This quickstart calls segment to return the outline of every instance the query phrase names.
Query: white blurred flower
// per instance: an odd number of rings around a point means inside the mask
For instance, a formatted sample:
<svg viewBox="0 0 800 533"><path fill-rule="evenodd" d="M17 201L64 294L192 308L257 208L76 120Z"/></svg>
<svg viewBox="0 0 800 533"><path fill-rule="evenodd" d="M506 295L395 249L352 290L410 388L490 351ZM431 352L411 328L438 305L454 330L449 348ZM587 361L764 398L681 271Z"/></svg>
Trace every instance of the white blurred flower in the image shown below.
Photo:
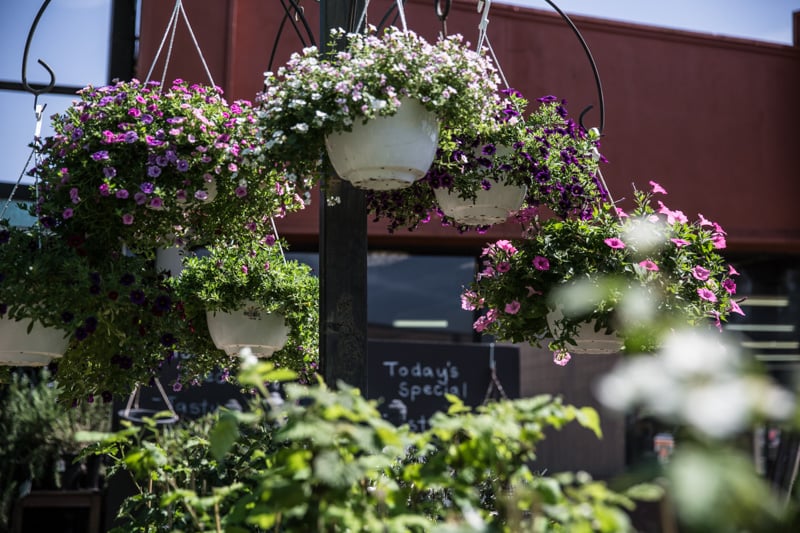
<svg viewBox="0 0 800 533"><path fill-rule="evenodd" d="M253 353L250 347L246 346L239 351L240 363L240 368L244 370L256 366L258 363L258 359Z"/></svg>
<svg viewBox="0 0 800 533"><path fill-rule="evenodd" d="M657 355L640 355L624 360L610 373L599 380L595 390L598 399L609 408L622 411L638 406L649 414L669 421L687 425L712 438L721 439L732 436L747 428L753 418L761 416L781 421L791 416L795 409L795 398L790 392L775 385L765 376L746 373L742 353L728 338L715 332L695 330L684 330L670 335Z"/></svg>

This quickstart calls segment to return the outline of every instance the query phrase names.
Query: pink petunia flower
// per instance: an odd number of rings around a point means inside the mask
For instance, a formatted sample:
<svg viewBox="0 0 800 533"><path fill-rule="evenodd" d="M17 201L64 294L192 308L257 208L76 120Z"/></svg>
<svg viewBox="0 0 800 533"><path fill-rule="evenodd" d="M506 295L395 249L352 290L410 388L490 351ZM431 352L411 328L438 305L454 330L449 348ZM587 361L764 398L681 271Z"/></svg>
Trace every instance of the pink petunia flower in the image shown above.
<svg viewBox="0 0 800 533"><path fill-rule="evenodd" d="M736 301L732 300L730 302L730 310L732 313L736 313L742 315L740 316L745 316L745 314L741 308Z"/></svg>
<svg viewBox="0 0 800 533"><path fill-rule="evenodd" d="M72 208L66 208L62 213L62 218L66 220L67 219L72 218L74 212Z"/></svg>
<svg viewBox="0 0 800 533"><path fill-rule="evenodd" d="M620 218L626 218L630 216L622 209L618 207L615 207L615 211L617 216Z"/></svg>
<svg viewBox="0 0 800 533"><path fill-rule="evenodd" d="M709 270L697 264L692 270L692 275L696 280L704 281L708 279L710 274Z"/></svg>
<svg viewBox="0 0 800 533"><path fill-rule="evenodd" d="M656 182L650 179L649 184L651 185L652 189L652 193L657 194L662 194L666 195L668 194L666 190L659 184Z"/></svg>
<svg viewBox="0 0 800 533"><path fill-rule="evenodd" d="M717 302L717 298L715 294L710 290L706 288L697 289L697 293L701 299L714 303Z"/></svg>
<svg viewBox="0 0 800 533"><path fill-rule="evenodd" d="M622 249L626 248L626 245L621 239L617 238L608 238L604 240L605 244L606 244L613 249Z"/></svg>
<svg viewBox="0 0 800 533"><path fill-rule="evenodd" d="M554 352L553 357L554 355L554 363L560 366L565 366L571 359L571 354L564 349L561 349Z"/></svg>
<svg viewBox="0 0 800 533"><path fill-rule="evenodd" d="M729 275L731 276L736 275L740 275L738 271L731 265L728 265L729 269Z"/></svg>
<svg viewBox="0 0 800 533"><path fill-rule="evenodd" d="M534 268L541 271L545 271L549 270L550 266L549 260L543 256L537 255L532 261Z"/></svg>
<svg viewBox="0 0 800 533"><path fill-rule="evenodd" d="M677 238L672 238L671 241L679 248L690 245L690 242L683 239Z"/></svg>
<svg viewBox="0 0 800 533"><path fill-rule="evenodd" d="M505 309L504 309L507 314L509 314L513 315L518 313L520 309L520 304L517 300L513 300L513 301L505 305Z"/></svg>
<svg viewBox="0 0 800 533"><path fill-rule="evenodd" d="M712 236L712 241L714 245L714 248L718 249L722 249L726 248L727 244L726 245L726 240L723 234L716 234Z"/></svg>
<svg viewBox="0 0 800 533"><path fill-rule="evenodd" d="M496 267L497 272L502 273L508 272L511 268L511 267L510 263L504 261L497 264Z"/></svg>
<svg viewBox="0 0 800 533"><path fill-rule="evenodd" d="M506 240L498 240L496 243L497 248L504 251L510 255L516 254L517 250L510 241Z"/></svg>
<svg viewBox="0 0 800 533"><path fill-rule="evenodd" d="M122 216L122 221L124 225L132 225L134 220L134 218L132 214L127 213Z"/></svg>
<svg viewBox="0 0 800 533"><path fill-rule="evenodd" d="M526 286L527 291L528 291L527 295L528 297L532 297L534 295L543 295L543 293L542 292L535 289L531 286Z"/></svg>
<svg viewBox="0 0 800 533"><path fill-rule="evenodd" d="M649 259L642 261L638 263L639 265L640 266L649 271L659 271L659 267L656 263Z"/></svg>
<svg viewBox="0 0 800 533"><path fill-rule="evenodd" d="M699 221L700 226L712 226L713 224L712 222L705 218L703 214L702 213L698 213Z"/></svg>

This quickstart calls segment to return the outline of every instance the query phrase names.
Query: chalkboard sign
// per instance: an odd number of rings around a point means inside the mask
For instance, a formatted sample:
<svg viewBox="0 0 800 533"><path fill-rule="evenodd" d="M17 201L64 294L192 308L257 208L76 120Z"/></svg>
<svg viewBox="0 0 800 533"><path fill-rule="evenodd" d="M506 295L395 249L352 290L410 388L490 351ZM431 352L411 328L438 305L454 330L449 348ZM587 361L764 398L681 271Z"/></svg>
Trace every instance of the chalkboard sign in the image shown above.
<svg viewBox="0 0 800 533"><path fill-rule="evenodd" d="M491 374L491 346L486 344L465 344L370 340L368 344L368 357L367 398L381 400L379 408L384 417L396 424L408 423L412 430L421 431L428 429L427 421L436 411L446 411L450 404L445 395L452 394L460 398L466 404L474 407L484 402L488 391L494 397L499 397L496 386L490 392ZM511 346L494 346L493 351L497 378L508 398L519 398L520 384L519 348Z"/></svg>
<svg viewBox="0 0 800 533"><path fill-rule="evenodd" d="M426 430L428 418L436 411L445 411L450 406L445 394L452 394L462 399L466 405L477 406L484 402L491 382L490 362L492 349L486 344L431 343L427 342L370 340L368 344L367 379L366 397L381 400L379 408L384 417L398 424L408 423L413 430ZM174 391L170 385L177 376L176 361L162 371L160 380L177 415L182 419L197 418L222 406L230 408L247 408L247 398L237 386L223 382L220 374L212 373L198 386L184 385L180 391ZM509 398L519 397L520 387L519 349L511 346L495 346L493 350L497 378ZM142 388L139 407L159 411L168 409L157 388L152 386ZM116 403L116 412L125 407L125 398ZM494 397L499 396L496 386L491 392ZM189 356L178 353L178 359Z"/></svg>

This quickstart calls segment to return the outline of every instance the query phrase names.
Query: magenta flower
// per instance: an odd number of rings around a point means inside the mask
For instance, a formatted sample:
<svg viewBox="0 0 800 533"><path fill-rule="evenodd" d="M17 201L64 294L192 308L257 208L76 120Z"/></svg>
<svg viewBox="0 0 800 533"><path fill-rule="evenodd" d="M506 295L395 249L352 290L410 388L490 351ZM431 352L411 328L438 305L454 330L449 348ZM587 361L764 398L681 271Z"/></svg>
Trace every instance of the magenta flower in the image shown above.
<svg viewBox="0 0 800 533"><path fill-rule="evenodd" d="M664 195L668 194L667 192L661 185L654 181L650 180L649 183L651 185L652 189L651 189L653 194L664 194Z"/></svg>
<svg viewBox="0 0 800 533"><path fill-rule="evenodd" d="M511 267L510 263L504 261L497 264L496 267L497 272L502 273L508 272L511 268Z"/></svg>
<svg viewBox="0 0 800 533"><path fill-rule="evenodd" d="M545 271L549 270L550 266L549 260L542 256L537 255L532 261L534 268L541 271Z"/></svg>
<svg viewBox="0 0 800 533"><path fill-rule="evenodd" d="M622 249L626 248L626 245L621 239L617 238L608 238L604 240L605 244L606 244L613 249Z"/></svg>
<svg viewBox="0 0 800 533"><path fill-rule="evenodd" d="M195 199L200 200L198 201L203 201L207 200L208 196L208 193L204 190L197 190L194 195Z"/></svg>
<svg viewBox="0 0 800 533"><path fill-rule="evenodd" d="M639 262L639 266L643 267L645 270L652 271L659 271L659 267L656 263L649 259Z"/></svg>
<svg viewBox="0 0 800 533"><path fill-rule="evenodd" d="M671 241L679 248L690 245L690 242L683 239L677 238L672 238Z"/></svg>
<svg viewBox="0 0 800 533"><path fill-rule="evenodd" d="M248 269L247 265L242 265L241 269L242 273L246 274L248 273Z"/></svg>
<svg viewBox="0 0 800 533"><path fill-rule="evenodd" d="M274 245L276 241L276 237L274 235L270 234L266 236L264 240L265 242L268 246L272 246Z"/></svg>
<svg viewBox="0 0 800 533"><path fill-rule="evenodd" d="M554 355L554 363L560 366L565 366L571 359L571 354L564 349L561 349L554 352L553 357Z"/></svg>
<svg viewBox="0 0 800 533"><path fill-rule="evenodd" d="M66 208L62 213L62 218L66 220L67 219L72 218L74 212L72 208Z"/></svg>
<svg viewBox="0 0 800 533"><path fill-rule="evenodd" d="M697 265L692 270L692 274L695 279L702 281L706 281L709 277L710 271L704 267Z"/></svg>
<svg viewBox="0 0 800 533"><path fill-rule="evenodd" d="M737 289L737 288L736 284L734 280L730 278L726 278L722 283L722 287L730 294L735 294Z"/></svg>
<svg viewBox="0 0 800 533"><path fill-rule="evenodd" d="M235 194L238 198L242 198L246 196L247 194L247 187L243 185L240 185L235 188Z"/></svg>
<svg viewBox="0 0 800 533"><path fill-rule="evenodd" d="M726 248L726 240L723 234L716 234L712 236L712 241L716 249L722 249Z"/></svg>
<svg viewBox="0 0 800 533"><path fill-rule="evenodd" d="M119 190L115 192L115 197L118 199L127 199L129 195L128 191L124 189Z"/></svg>
<svg viewBox="0 0 800 533"><path fill-rule="evenodd" d="M122 216L122 221L124 225L132 225L134 220L134 218L132 214L127 213Z"/></svg>
<svg viewBox="0 0 800 533"><path fill-rule="evenodd" d="M518 313L520 309L520 304L517 300L513 300L512 302L506 304L504 309L507 314L509 314L513 315Z"/></svg>
<svg viewBox="0 0 800 533"><path fill-rule="evenodd" d="M153 197L155 198L151 199L148 205L151 209L159 209L163 208L163 200L159 197Z"/></svg>
<svg viewBox="0 0 800 533"><path fill-rule="evenodd" d="M730 302L730 310L732 313L736 313L741 315L744 316L745 314L741 308L736 301L732 300Z"/></svg>
<svg viewBox="0 0 800 533"><path fill-rule="evenodd" d="M510 255L516 254L517 250L510 241L506 240L498 240L496 243L497 248L504 251Z"/></svg>
<svg viewBox="0 0 800 533"><path fill-rule="evenodd" d="M714 303L717 302L717 298L714 293L710 290L706 288L697 289L697 293L701 299Z"/></svg>
<svg viewBox="0 0 800 533"><path fill-rule="evenodd" d="M729 269L729 275L731 276L735 275L739 275L739 273L732 265L728 265Z"/></svg>

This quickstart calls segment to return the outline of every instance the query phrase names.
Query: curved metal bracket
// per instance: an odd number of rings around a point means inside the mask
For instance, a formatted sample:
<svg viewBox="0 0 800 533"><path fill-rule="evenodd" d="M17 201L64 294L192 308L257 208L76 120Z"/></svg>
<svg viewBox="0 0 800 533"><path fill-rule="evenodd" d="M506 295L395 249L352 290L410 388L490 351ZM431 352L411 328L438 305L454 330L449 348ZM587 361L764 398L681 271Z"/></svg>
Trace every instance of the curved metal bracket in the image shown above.
<svg viewBox="0 0 800 533"><path fill-rule="evenodd" d="M303 47L308 46L307 42L297 24L298 20L302 25L308 38L308 42L313 46L317 45L312 31L304 14L303 9L296 0L280 0L284 11L284 15L277 31L270 57L267 70L272 70L279 43L286 25L287 20L291 23L294 30L300 40Z"/></svg>
<svg viewBox="0 0 800 533"><path fill-rule="evenodd" d="M44 12L48 6L51 0L44 0L33 22L28 34L24 50L22 65L21 77L23 88L34 95L38 101L39 95L49 92L55 87L56 80L54 72L48 64L40 58L37 62L47 71L50 77L49 83L43 87L37 89L31 86L27 80L27 63L31 42L37 26Z"/></svg>
<svg viewBox="0 0 800 533"><path fill-rule="evenodd" d="M579 40L590 63L594 77L598 94L600 121L599 132L602 134L604 128L605 116L605 110L603 92L598 70L596 63L586 42L578 29L572 21L555 3L550 0L545 0L562 18L571 28ZM579 125L586 131L588 131L583 122L583 119L587 112L591 110L593 106L589 105L579 114Z"/></svg>

